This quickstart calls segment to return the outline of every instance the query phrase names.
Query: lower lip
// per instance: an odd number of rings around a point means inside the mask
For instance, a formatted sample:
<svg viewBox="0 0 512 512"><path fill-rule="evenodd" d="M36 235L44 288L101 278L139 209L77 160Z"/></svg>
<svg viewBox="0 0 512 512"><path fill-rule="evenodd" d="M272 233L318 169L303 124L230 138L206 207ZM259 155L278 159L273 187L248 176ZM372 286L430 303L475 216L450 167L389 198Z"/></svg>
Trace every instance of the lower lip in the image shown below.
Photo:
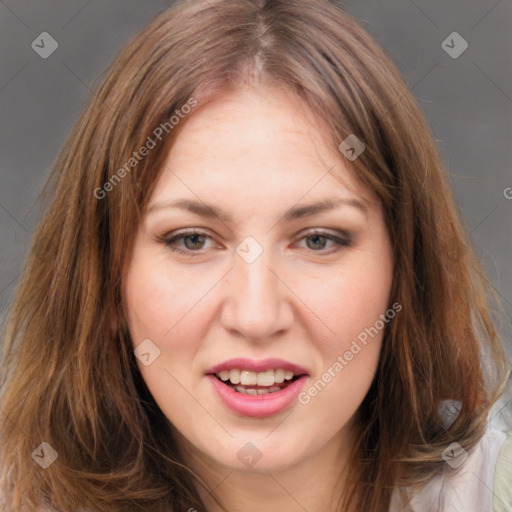
<svg viewBox="0 0 512 512"><path fill-rule="evenodd" d="M283 390L263 395L248 395L240 393L223 383L213 375L207 375L224 404L233 411L241 415L251 417L262 418L278 414L287 409L297 398L304 386L307 376L303 375L290 384L286 386Z"/></svg>

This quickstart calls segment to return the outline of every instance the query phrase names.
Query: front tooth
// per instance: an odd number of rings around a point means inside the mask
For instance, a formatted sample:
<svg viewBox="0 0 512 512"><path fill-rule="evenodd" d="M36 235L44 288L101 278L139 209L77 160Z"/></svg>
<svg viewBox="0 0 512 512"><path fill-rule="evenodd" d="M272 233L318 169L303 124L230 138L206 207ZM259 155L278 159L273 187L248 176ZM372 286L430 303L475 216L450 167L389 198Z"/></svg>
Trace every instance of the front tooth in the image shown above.
<svg viewBox="0 0 512 512"><path fill-rule="evenodd" d="M269 392L270 393L276 392L281 390L281 388L277 386L273 386L275 387L270 387Z"/></svg>
<svg viewBox="0 0 512 512"><path fill-rule="evenodd" d="M282 369L278 369L274 371L276 372L275 373L274 377L275 383L280 383L284 382L285 376L285 371Z"/></svg>
<svg viewBox="0 0 512 512"><path fill-rule="evenodd" d="M270 386L274 384L274 370L271 369L263 372L259 372L257 375L257 385L260 386Z"/></svg>
<svg viewBox="0 0 512 512"><path fill-rule="evenodd" d="M256 372L247 371L243 370L244 371L241 371L240 379L240 383L243 385L256 385L257 383L257 376Z"/></svg>
<svg viewBox="0 0 512 512"><path fill-rule="evenodd" d="M248 388L250 389L246 389L246 394L251 395L256 395L258 394L256 389L252 388Z"/></svg>
<svg viewBox="0 0 512 512"><path fill-rule="evenodd" d="M285 381L286 380L291 380L293 377L294 373L292 371L288 370L286 370L284 374Z"/></svg>
<svg viewBox="0 0 512 512"><path fill-rule="evenodd" d="M223 381L227 381L229 379L230 375L230 374L229 370L222 370L219 375L221 380Z"/></svg>
<svg viewBox="0 0 512 512"><path fill-rule="evenodd" d="M265 389L260 389L257 391L258 395L262 395L270 393L269 392L269 390Z"/></svg>
<svg viewBox="0 0 512 512"><path fill-rule="evenodd" d="M232 384L236 385L240 383L240 370L238 369L231 369L229 373L229 380L230 380Z"/></svg>
<svg viewBox="0 0 512 512"><path fill-rule="evenodd" d="M234 389L237 389L235 390L241 393L246 394L246 390L245 388L241 386L238 386Z"/></svg>

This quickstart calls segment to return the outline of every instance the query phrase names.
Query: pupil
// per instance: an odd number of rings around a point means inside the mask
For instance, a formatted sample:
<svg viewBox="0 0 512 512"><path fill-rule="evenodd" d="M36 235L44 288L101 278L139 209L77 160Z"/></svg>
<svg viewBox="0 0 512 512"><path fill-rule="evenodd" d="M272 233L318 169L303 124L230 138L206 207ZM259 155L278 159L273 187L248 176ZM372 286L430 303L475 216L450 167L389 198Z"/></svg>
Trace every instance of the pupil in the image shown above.
<svg viewBox="0 0 512 512"><path fill-rule="evenodd" d="M204 236L196 234L192 234L194 235L190 235L185 238L185 245L186 245L188 249L195 249L200 248L195 244L200 244L205 240L201 240L199 239L204 238ZM192 248L189 243L186 243L191 240L192 240Z"/></svg>
<svg viewBox="0 0 512 512"><path fill-rule="evenodd" d="M315 240L317 243L322 238L325 243L325 237L320 235L313 235L309 237L308 238L309 241L313 240ZM323 247L324 245L325 244L321 244L319 245L317 244L312 247L309 248L314 248ZM309 242L308 241L308 244L309 246Z"/></svg>

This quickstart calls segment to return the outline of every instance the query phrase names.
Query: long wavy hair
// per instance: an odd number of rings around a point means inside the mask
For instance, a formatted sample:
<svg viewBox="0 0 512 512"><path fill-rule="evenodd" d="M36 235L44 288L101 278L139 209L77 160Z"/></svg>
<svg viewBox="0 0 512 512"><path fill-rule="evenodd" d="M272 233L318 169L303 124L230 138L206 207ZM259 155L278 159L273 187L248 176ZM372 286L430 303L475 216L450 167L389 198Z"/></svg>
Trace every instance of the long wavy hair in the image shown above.
<svg viewBox="0 0 512 512"><path fill-rule="evenodd" d="M145 385L136 365L121 292L124 272L130 258L134 236L174 138L188 118L182 114L178 124L169 122L171 116L188 112L184 105L201 105L242 84L283 86L303 100L324 122L336 147L352 133L364 142L366 149L355 162L346 161L354 173L381 201L394 252L394 280L390 301L402 304L400 316L385 333L380 361L372 386L357 412L359 433L351 455L352 468L346 494L340 498L340 509L388 512L393 488L419 489L443 468L442 451L455 440L468 451L482 436L490 408L504 388L509 371L488 307L489 287L460 224L447 177L424 118L392 62L366 32L335 4L320 0L211 0L179 2L164 12L127 45L108 70L58 156L46 186L47 210L37 229L9 315L1 365L0 452L2 511L33 510L43 505L62 512L89 510L96 512L205 510L197 489L201 482L182 460L164 417ZM444 398L460 401L460 412L450 427L443 423L438 406ZM59 454L56 460L44 470L32 454L45 441ZM143 158L139 153L151 138L155 144Z"/></svg>

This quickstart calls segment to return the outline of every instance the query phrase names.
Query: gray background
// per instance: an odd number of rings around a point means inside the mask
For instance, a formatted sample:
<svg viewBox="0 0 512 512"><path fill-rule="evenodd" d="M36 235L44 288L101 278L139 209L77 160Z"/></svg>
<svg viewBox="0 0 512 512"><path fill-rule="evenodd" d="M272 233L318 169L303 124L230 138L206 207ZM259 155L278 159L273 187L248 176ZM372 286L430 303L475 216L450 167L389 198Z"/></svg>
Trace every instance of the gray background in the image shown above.
<svg viewBox="0 0 512 512"><path fill-rule="evenodd" d="M504 193L512 184L512 29L512 0L350 0L337 2L354 16L383 46L402 72L426 115L453 183L455 196L475 248L504 306L505 314L500 328L508 354L512 358L511 330L512 306L512 222L512 189L508 200ZM100 74L130 38L172 2L163 0L0 0L0 316L4 316L13 294L34 226L42 212L32 205L66 136L92 92ZM466 40L469 47L459 58L451 58L440 45L455 30ZM43 60L30 45L43 32L48 32L58 43L58 49L49 57Z"/></svg>

